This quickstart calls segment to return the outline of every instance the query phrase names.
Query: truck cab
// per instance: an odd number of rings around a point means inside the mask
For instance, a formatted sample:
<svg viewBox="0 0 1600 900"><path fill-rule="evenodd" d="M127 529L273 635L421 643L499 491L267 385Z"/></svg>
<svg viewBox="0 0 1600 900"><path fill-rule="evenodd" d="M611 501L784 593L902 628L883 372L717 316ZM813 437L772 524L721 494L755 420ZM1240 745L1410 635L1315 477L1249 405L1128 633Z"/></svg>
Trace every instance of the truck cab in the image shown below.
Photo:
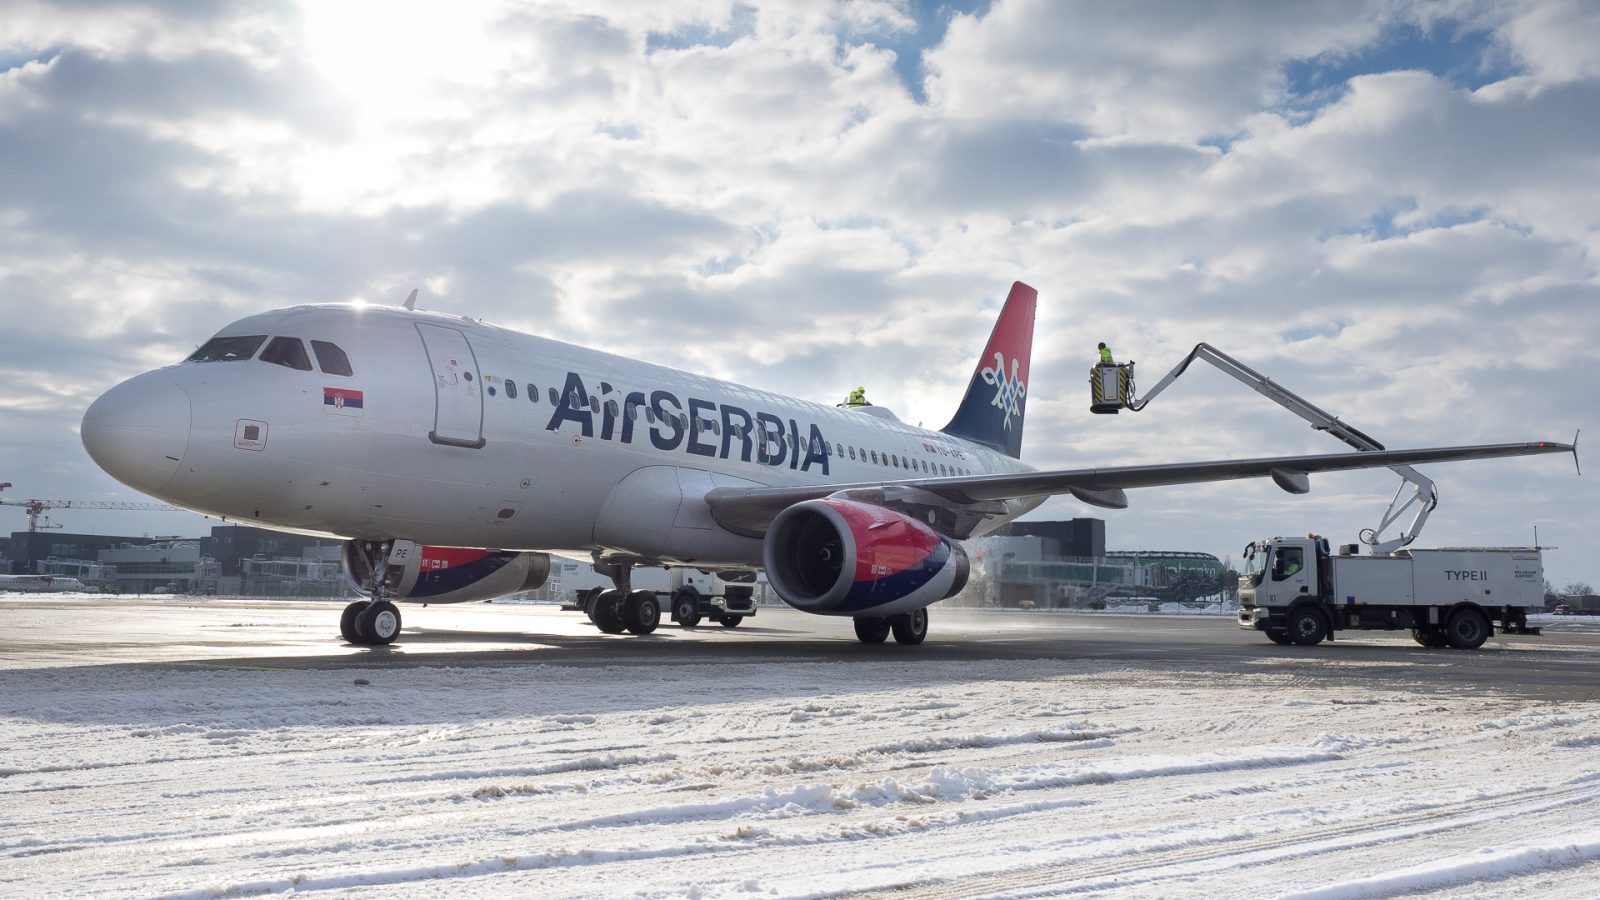
<svg viewBox="0 0 1600 900"><path fill-rule="evenodd" d="M1296 599L1320 597L1321 575L1325 569L1329 552L1327 539L1315 536L1304 538L1289 538L1277 537L1267 541L1253 542L1245 548L1244 571L1239 584L1240 606L1265 607L1287 606Z"/></svg>
<svg viewBox="0 0 1600 900"><path fill-rule="evenodd" d="M1276 643L1314 644L1332 637L1334 626L1332 618L1323 607L1330 578L1329 547L1327 539L1316 535L1301 538L1278 537L1249 544L1244 550L1244 571L1239 582L1240 626L1262 631Z"/></svg>

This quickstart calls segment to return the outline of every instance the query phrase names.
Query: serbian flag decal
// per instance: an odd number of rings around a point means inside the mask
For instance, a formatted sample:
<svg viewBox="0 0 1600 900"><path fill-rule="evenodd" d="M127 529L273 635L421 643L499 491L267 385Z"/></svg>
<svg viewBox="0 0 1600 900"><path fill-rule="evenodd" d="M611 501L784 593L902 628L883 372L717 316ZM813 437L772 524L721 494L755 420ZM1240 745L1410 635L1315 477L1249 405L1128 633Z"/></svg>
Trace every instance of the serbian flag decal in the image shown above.
<svg viewBox="0 0 1600 900"><path fill-rule="evenodd" d="M359 417L363 415L363 391L329 387L324 387L323 409L325 413Z"/></svg>

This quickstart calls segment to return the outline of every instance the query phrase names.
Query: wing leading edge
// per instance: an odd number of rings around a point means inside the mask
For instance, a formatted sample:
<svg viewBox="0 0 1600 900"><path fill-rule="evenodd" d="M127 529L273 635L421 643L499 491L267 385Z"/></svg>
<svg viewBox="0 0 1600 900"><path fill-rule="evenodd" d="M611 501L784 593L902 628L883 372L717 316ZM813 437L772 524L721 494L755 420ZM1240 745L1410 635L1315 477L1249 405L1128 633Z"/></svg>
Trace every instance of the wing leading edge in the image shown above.
<svg viewBox="0 0 1600 900"><path fill-rule="evenodd" d="M1135 466L790 487L746 488L715 488L704 497L716 522L735 532L759 537L776 514L796 502L839 494L894 507L898 499L971 511L980 518L1001 513L1000 501L1069 493L1084 503L1116 510L1128 506L1125 489L1262 477L1269 477L1290 493L1307 493L1310 474L1437 462L1574 452L1574 445L1541 441L1535 442L1312 455Z"/></svg>

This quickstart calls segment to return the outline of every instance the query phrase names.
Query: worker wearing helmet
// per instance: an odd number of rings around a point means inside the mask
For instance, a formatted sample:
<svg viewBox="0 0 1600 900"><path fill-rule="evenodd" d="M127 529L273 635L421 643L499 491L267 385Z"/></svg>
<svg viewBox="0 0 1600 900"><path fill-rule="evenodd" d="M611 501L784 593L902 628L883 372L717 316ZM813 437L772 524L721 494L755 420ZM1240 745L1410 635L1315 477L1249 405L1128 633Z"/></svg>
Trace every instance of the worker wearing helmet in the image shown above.
<svg viewBox="0 0 1600 900"><path fill-rule="evenodd" d="M1099 342L1098 347L1101 365L1110 365L1114 363L1112 352L1105 342Z"/></svg>
<svg viewBox="0 0 1600 900"><path fill-rule="evenodd" d="M846 404L847 407L858 407L868 405L865 395L864 386L859 386L849 394Z"/></svg>

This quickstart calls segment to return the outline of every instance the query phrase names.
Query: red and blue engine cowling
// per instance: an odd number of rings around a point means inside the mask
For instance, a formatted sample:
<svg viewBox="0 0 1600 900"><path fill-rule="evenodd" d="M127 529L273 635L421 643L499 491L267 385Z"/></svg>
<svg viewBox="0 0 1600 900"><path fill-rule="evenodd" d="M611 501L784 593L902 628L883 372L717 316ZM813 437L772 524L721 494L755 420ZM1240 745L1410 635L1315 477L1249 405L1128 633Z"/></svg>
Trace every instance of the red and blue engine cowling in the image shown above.
<svg viewBox="0 0 1600 900"><path fill-rule="evenodd" d="M550 573L550 557L543 553L502 551L424 546L397 540L389 556L389 595L391 599L430 603L452 603L481 601L536 589L544 584ZM348 580L361 592L371 575L371 568L364 555L348 542L343 551L343 566Z"/></svg>
<svg viewBox="0 0 1600 900"><path fill-rule="evenodd" d="M965 585L969 572L969 559L961 546L918 521L893 510L849 500L823 499L799 502L774 518L763 541L763 559L768 580L782 599L800 610L821 615L882 617L914 611L955 594Z"/></svg>

